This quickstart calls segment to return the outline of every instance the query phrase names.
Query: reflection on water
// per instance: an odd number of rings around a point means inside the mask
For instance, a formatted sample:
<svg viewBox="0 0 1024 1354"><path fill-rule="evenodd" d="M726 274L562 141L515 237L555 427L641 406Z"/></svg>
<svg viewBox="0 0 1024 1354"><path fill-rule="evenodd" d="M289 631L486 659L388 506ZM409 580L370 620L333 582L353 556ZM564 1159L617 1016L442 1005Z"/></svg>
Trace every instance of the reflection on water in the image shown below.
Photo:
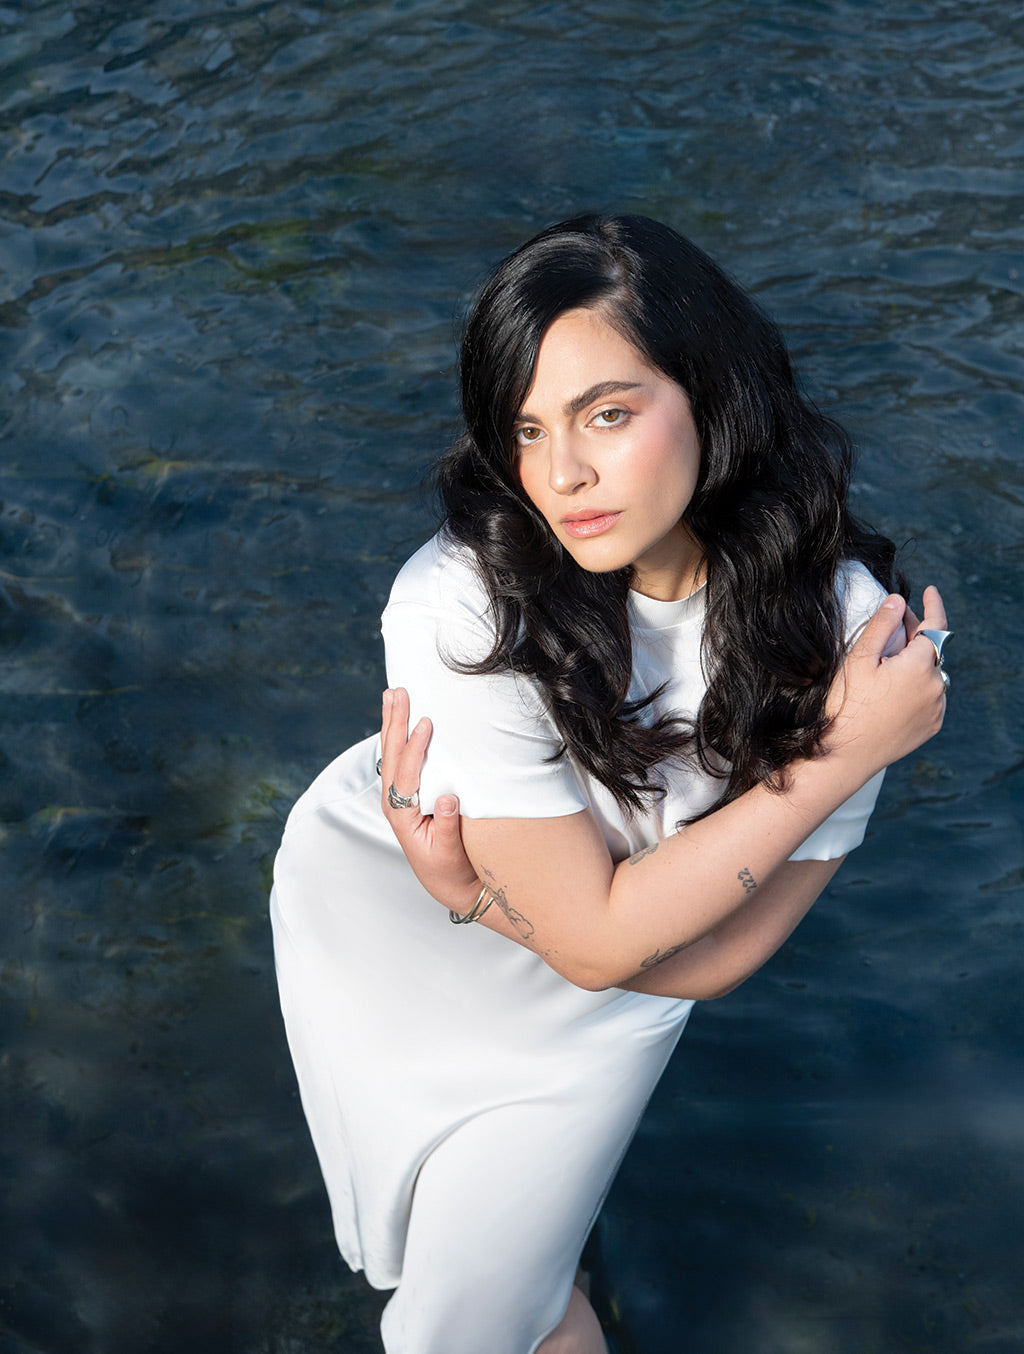
<svg viewBox="0 0 1024 1354"><path fill-rule="evenodd" d="M846 1354L1020 1350L1024 1323L1017 1282L1024 1112L1019 1050L1021 667L1021 159L1020 5L751 3L542 5L405 0L364 5L216 0L67 4L0 5L2 457L0 488L0 825L6 861L2 972L9 1250L0 1279L0 1343L5 1351L377 1351L377 1298L338 1263L278 1024L264 907L269 865L288 803L338 749L373 727L382 677L376 621L396 566L431 529L418 482L452 427L453 319L488 262L544 222L594 204L634 207L671 220L727 263L783 321L812 392L850 422L861 442L860 509L910 548L916 582L942 581L956 628L952 720L941 738L891 775L870 837L797 937L761 976L693 1021L605 1211L595 1263L622 1354L696 1354Z"/></svg>

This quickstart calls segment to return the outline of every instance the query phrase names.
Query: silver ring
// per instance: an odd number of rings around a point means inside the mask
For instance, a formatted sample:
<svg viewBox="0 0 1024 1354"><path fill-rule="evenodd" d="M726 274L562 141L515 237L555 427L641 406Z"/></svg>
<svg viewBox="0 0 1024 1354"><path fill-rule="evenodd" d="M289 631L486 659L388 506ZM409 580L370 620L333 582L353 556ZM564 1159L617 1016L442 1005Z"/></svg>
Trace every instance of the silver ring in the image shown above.
<svg viewBox="0 0 1024 1354"><path fill-rule="evenodd" d="M952 636L953 632L945 630L921 628L917 631L915 637L925 637L934 647L936 656L935 661L936 666L942 666L942 650L945 644Z"/></svg>
<svg viewBox="0 0 1024 1354"><path fill-rule="evenodd" d="M411 796L403 796L397 790L393 782L389 787L387 795L389 805L393 808L398 809L416 808L419 803L419 796L418 791L414 791Z"/></svg>
<svg viewBox="0 0 1024 1354"><path fill-rule="evenodd" d="M944 687L944 693L948 694L950 686L950 679L949 674L945 671L944 667L940 667L940 675L942 679Z"/></svg>
<svg viewBox="0 0 1024 1354"><path fill-rule="evenodd" d="M382 758L378 758L376 762L375 770L378 777L381 777Z"/></svg>

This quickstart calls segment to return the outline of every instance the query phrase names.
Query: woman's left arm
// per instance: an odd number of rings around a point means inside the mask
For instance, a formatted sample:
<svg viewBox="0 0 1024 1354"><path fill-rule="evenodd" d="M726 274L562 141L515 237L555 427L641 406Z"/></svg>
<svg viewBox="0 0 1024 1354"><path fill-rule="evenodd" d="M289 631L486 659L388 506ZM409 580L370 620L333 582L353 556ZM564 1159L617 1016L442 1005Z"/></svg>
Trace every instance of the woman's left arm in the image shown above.
<svg viewBox="0 0 1024 1354"><path fill-rule="evenodd" d="M823 861L811 860L789 861L779 866L743 907L701 939L679 951L653 955L644 963L648 971L622 984L625 989L663 996L710 1000L726 995L755 973L786 941L823 891L845 858Z"/></svg>

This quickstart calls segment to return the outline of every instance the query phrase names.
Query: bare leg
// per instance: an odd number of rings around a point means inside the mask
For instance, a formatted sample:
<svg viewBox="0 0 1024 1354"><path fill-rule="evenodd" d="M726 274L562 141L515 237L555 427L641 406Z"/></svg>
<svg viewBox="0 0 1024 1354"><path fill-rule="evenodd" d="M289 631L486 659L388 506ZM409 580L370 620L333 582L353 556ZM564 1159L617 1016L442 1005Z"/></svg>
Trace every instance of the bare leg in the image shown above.
<svg viewBox="0 0 1024 1354"><path fill-rule="evenodd" d="M589 1302L580 1289L574 1286L566 1314L559 1326L537 1347L536 1354L607 1354L607 1346L597 1318Z"/></svg>

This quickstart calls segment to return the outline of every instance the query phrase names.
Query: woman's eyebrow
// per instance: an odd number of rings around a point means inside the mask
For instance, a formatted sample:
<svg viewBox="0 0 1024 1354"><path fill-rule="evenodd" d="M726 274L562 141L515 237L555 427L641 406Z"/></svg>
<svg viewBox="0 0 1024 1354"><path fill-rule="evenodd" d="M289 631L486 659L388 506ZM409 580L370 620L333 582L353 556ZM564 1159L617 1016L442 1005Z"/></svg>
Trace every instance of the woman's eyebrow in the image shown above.
<svg viewBox="0 0 1024 1354"><path fill-rule="evenodd" d="M607 380L596 384L567 401L563 407L564 416L570 417L580 412L596 399L630 390L641 388L642 383L627 381ZM516 424L540 422L524 410L516 418Z"/></svg>
<svg viewBox="0 0 1024 1354"><path fill-rule="evenodd" d="M635 382L610 380L595 384L580 394L575 396L564 405L564 413L569 416L580 412L595 400L624 391L640 388L641 383Z"/></svg>

